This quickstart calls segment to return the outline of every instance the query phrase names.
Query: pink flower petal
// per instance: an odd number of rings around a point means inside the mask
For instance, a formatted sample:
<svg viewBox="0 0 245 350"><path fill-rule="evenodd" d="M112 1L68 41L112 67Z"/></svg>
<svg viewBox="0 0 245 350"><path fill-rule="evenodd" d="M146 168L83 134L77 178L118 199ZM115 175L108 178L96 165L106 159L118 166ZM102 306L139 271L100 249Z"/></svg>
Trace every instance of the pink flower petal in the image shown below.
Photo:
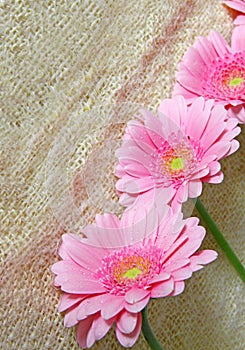
<svg viewBox="0 0 245 350"><path fill-rule="evenodd" d="M202 90L200 84L200 79L196 77L195 77L189 72L185 72L184 70L182 71L177 73L176 77L179 83L187 90L191 92L195 92L196 98L200 93L201 95Z"/></svg>
<svg viewBox="0 0 245 350"><path fill-rule="evenodd" d="M164 271L165 272L162 272L159 274L153 277L149 282L150 284L160 282L162 282L169 279L171 276L170 274Z"/></svg>
<svg viewBox="0 0 245 350"><path fill-rule="evenodd" d="M82 301L78 308L79 309L77 315L78 320L81 320L87 318L88 315L94 314L101 310L101 308L105 300L107 300L107 294L103 294L101 295L91 296Z"/></svg>
<svg viewBox="0 0 245 350"><path fill-rule="evenodd" d="M145 132L145 130L144 125L136 121L129 121L127 125L127 132L138 146L145 151L149 150L148 151L150 154L155 147L155 145L152 141L147 132Z"/></svg>
<svg viewBox="0 0 245 350"><path fill-rule="evenodd" d="M99 284L97 280L93 277L91 273L88 273L84 270L76 265L75 263L68 261L60 261L52 266L52 271L57 274L58 274L55 280L56 285L61 287L62 290L68 293L76 294L99 293L106 291L103 286Z"/></svg>
<svg viewBox="0 0 245 350"><path fill-rule="evenodd" d="M194 171L193 170L193 175L191 177L190 181L196 180L200 180L200 178L202 182L202 178L210 173L209 169L209 165L208 163L210 162L206 162L206 164L204 168L199 169L199 168L198 166L194 173ZM189 192L189 185L188 188L188 197L190 197ZM203 164L205 162L204 158L203 160ZM201 163L200 166L201 168Z"/></svg>
<svg viewBox="0 0 245 350"><path fill-rule="evenodd" d="M186 120L187 110L187 106L183 97L181 96L176 96L175 98L171 99L164 99L160 104L158 109L158 113L161 114L168 116L176 125L180 127L182 123L182 119Z"/></svg>
<svg viewBox="0 0 245 350"><path fill-rule="evenodd" d="M126 207L130 207L135 201L137 197L137 194L134 195L132 194L123 193L123 195L122 193L119 199L119 203L123 206Z"/></svg>
<svg viewBox="0 0 245 350"><path fill-rule="evenodd" d="M66 261L59 261L52 265L51 270L53 273L58 275L59 274L66 272L70 272L71 270L75 270L78 272L83 272L84 270L83 268L79 266L74 262L70 260Z"/></svg>
<svg viewBox="0 0 245 350"><path fill-rule="evenodd" d="M190 91L186 88L182 86L179 82L176 82L174 86L174 91L173 89L172 96L174 97L179 96L179 95L184 97L188 104L192 103L198 96L198 94L194 92ZM178 77L179 74L175 76ZM180 66L181 65L177 66L180 67Z"/></svg>
<svg viewBox="0 0 245 350"><path fill-rule="evenodd" d="M87 339L88 333L91 327L94 317L95 316L91 316L79 322L77 329L77 339L78 343L81 348L86 348L88 347L87 343Z"/></svg>
<svg viewBox="0 0 245 350"><path fill-rule="evenodd" d="M190 264L192 271L196 271L202 269L203 267L203 265L207 264L213 261L217 258L218 255L217 252L216 252L212 250L204 250L199 252L198 252L191 257L190 258Z"/></svg>
<svg viewBox="0 0 245 350"><path fill-rule="evenodd" d="M154 184L151 177L147 177L143 178L139 178L131 179L124 178L117 181L116 185L116 189L122 192L127 192L133 194L144 192L154 187Z"/></svg>
<svg viewBox="0 0 245 350"><path fill-rule="evenodd" d="M125 242L126 244L131 245L140 242L144 240L144 237L146 237L148 233L146 229L146 221L148 214L147 208L144 206L140 206L139 204L141 197L138 197L136 203L131 207L124 212L121 221L121 229L124 236ZM151 214L155 216L156 218L156 213L152 209Z"/></svg>
<svg viewBox="0 0 245 350"><path fill-rule="evenodd" d="M99 318L94 319L92 326L94 334L95 340L99 340L105 336L108 332L112 326L115 320L114 318L113 318L109 320L105 320L101 317L97 317Z"/></svg>
<svg viewBox="0 0 245 350"><path fill-rule="evenodd" d="M236 10L242 13L245 13L245 4L243 0L227 0L222 2L227 5L227 6Z"/></svg>
<svg viewBox="0 0 245 350"><path fill-rule="evenodd" d="M245 51L245 24L238 26L233 29L232 38L232 50L235 51Z"/></svg>
<svg viewBox="0 0 245 350"><path fill-rule="evenodd" d="M234 107L229 108L228 113L228 117L231 118L235 118L237 119L239 123L245 124L245 103Z"/></svg>
<svg viewBox="0 0 245 350"><path fill-rule="evenodd" d="M120 331L118 327L116 327L116 335L118 340L122 346L127 347L132 347L138 339L141 329L142 320L141 313L138 313L137 316L137 323L135 328L133 332L129 334L124 333Z"/></svg>
<svg viewBox="0 0 245 350"><path fill-rule="evenodd" d="M171 262L176 260L190 257L200 246L205 235L205 230L202 226L198 226L195 228L188 228L188 236L184 235L181 236L164 255L163 258L163 263L166 264L164 263L170 264Z"/></svg>
<svg viewBox="0 0 245 350"><path fill-rule="evenodd" d="M175 271L181 268L185 267L185 266L190 264L190 259L188 258L184 259L171 262L169 265L164 266L164 273L168 275L169 277L171 276L171 272Z"/></svg>
<svg viewBox="0 0 245 350"><path fill-rule="evenodd" d="M188 197L191 198L196 198L201 195L202 191L202 182L199 180L194 181L196 180L192 181L190 181L188 187Z"/></svg>
<svg viewBox="0 0 245 350"><path fill-rule="evenodd" d="M157 298L164 297L171 294L173 292L174 288L174 281L172 278L168 280L160 283L153 284L151 290L151 297L153 298Z"/></svg>
<svg viewBox="0 0 245 350"><path fill-rule="evenodd" d="M104 215L96 214L95 220L95 224L100 227L103 228L113 228L117 229L118 228L120 224L120 220L118 218L115 214L107 213L102 214Z"/></svg>
<svg viewBox="0 0 245 350"><path fill-rule="evenodd" d="M144 114L145 120L145 131L149 136L149 137L157 150L162 144L164 140L165 132L165 130L167 129L167 125L166 125L166 129L165 128L163 130L163 125L160 119L153 114L148 112L149 111L141 111L142 114Z"/></svg>
<svg viewBox="0 0 245 350"><path fill-rule="evenodd" d="M134 177L146 177L150 176L150 174L147 168L142 165L142 164L132 161L131 164L126 165L124 169L127 174Z"/></svg>
<svg viewBox="0 0 245 350"><path fill-rule="evenodd" d="M186 134L196 139L200 139L204 131L209 120L211 114L211 110L213 106L214 102L213 100L208 100L205 104L205 101L203 97L199 97L194 101L190 107L187 115L188 121L186 124Z"/></svg>
<svg viewBox="0 0 245 350"><path fill-rule="evenodd" d="M126 292L125 297L126 302L130 304L134 304L143 299L147 296L148 296L150 292L147 290L142 289L138 288L133 288Z"/></svg>
<svg viewBox="0 0 245 350"><path fill-rule="evenodd" d="M241 15L237 16L235 20L234 19L234 24L237 25L245 25L245 15Z"/></svg>
<svg viewBox="0 0 245 350"><path fill-rule="evenodd" d="M74 309L70 310L65 314L64 319L64 326L68 328L70 328L78 324L79 321L77 319L76 314L77 316L77 311L75 307Z"/></svg>
<svg viewBox="0 0 245 350"><path fill-rule="evenodd" d="M204 61L206 66L212 63L214 59L216 59L218 56L217 52L212 42L206 37L199 37L197 41L194 43L194 47L201 56ZM218 37L220 36L219 33L213 31L213 36L217 35ZM204 72L204 67L200 67L203 71ZM199 83L200 85L200 80Z"/></svg>
<svg viewBox="0 0 245 350"><path fill-rule="evenodd" d="M95 265L99 266L100 264L100 258L103 257L104 253L102 250L95 247L91 247L91 245L84 244L85 241L79 240L78 236L68 234L64 234L62 237L63 241L63 246L67 253L73 261L74 261L79 265L89 270L90 270L94 271Z"/></svg>
<svg viewBox="0 0 245 350"><path fill-rule="evenodd" d="M79 277L80 276L73 273L72 277L68 274L62 274L61 276L57 276L56 279L56 283L61 286L62 290L68 293L76 293L74 294L81 293L85 293L83 294L90 293L101 293L105 292L105 291L104 287L98 284L98 281L92 280L88 280L87 278L83 279Z"/></svg>
<svg viewBox="0 0 245 350"><path fill-rule="evenodd" d="M127 311L133 313L137 313L143 310L148 303L150 299L151 295L149 294L143 299L134 304L127 304L129 303L125 302L124 306Z"/></svg>
<svg viewBox="0 0 245 350"><path fill-rule="evenodd" d="M94 224L86 226L87 227L83 228L82 233L87 237L83 240L86 241L86 244L93 254L94 253L96 252L96 249L100 250L101 259L98 265L101 266L101 261L106 254L110 253L110 249L114 247L118 247L122 245L123 241L119 230L115 228L106 228L98 226ZM94 271L96 268L96 266L94 266ZM92 260L90 261L93 261L93 257Z"/></svg>
<svg viewBox="0 0 245 350"><path fill-rule="evenodd" d="M87 348L89 348L93 346L96 340L93 327L93 322L92 325L89 330L87 336ZM95 317L94 320L96 319Z"/></svg>
<svg viewBox="0 0 245 350"><path fill-rule="evenodd" d="M180 128L175 122L175 120L172 120L170 116L163 114L159 111L158 112L160 122L161 120L162 128L162 133L165 140L168 140L172 133L173 134L178 134L178 132L181 132ZM174 97L174 99L179 99L179 97ZM162 147L162 146L163 145L159 146ZM179 107L180 109L180 106Z"/></svg>
<svg viewBox="0 0 245 350"><path fill-rule="evenodd" d="M174 290L171 294L171 296L175 296L180 294L184 291L185 285L186 284L182 281L176 281L174 284Z"/></svg>
<svg viewBox="0 0 245 350"><path fill-rule="evenodd" d="M67 251L66 252L66 248L63 242L62 242L59 248L59 251L58 252L60 257L64 260L71 260L71 258Z"/></svg>
<svg viewBox="0 0 245 350"><path fill-rule="evenodd" d="M169 138L173 133L177 133L180 131L180 127L175 123L175 120L172 120L171 116L166 115L158 112L158 117L157 119L156 117L157 123L152 120L148 120L145 122L146 124L148 134L151 126L152 130L155 126L155 133L151 135L155 144L157 149L161 148L163 144L164 141L169 139ZM157 132L161 134L158 136ZM178 101L179 97L177 97Z"/></svg>
<svg viewBox="0 0 245 350"><path fill-rule="evenodd" d="M121 164L118 163L115 167L115 169L114 173L116 177L121 178L121 177L126 176L126 172L124 168Z"/></svg>
<svg viewBox="0 0 245 350"><path fill-rule="evenodd" d="M183 60L183 62L180 62L178 66L179 70L178 74L177 75L182 71L186 73L189 75L198 77L200 80L202 77L203 72L202 67L204 70L206 62L206 57L203 58L201 54L195 48L191 47L185 54ZM193 61L193 66L191 70L189 69L189 65L188 63L190 60Z"/></svg>
<svg viewBox="0 0 245 350"><path fill-rule="evenodd" d="M239 127L235 127L235 128L229 131L226 131L228 132L224 135L223 140L227 140L232 142L233 141L237 141L232 139L235 139L233 138L240 134L241 130L241 128Z"/></svg>
<svg viewBox="0 0 245 350"><path fill-rule="evenodd" d="M91 250L92 253L96 253L96 249L100 249L100 254L104 253L103 254L102 258L109 253L110 254L112 248L116 248L124 246L125 240L122 233L119 228L120 227L114 226L113 228L113 222L109 223L105 224L103 220L104 220L106 216L110 216L112 214L105 214L103 215L96 215L96 224L89 225L84 228L83 232L87 237L86 242L88 242L87 245ZM119 222L116 222L115 225L119 225ZM101 259L98 265L101 266Z"/></svg>
<svg viewBox="0 0 245 350"><path fill-rule="evenodd" d="M206 156L212 155L216 155L216 156L218 160L224 157L229 151L230 147L230 143L226 141L219 141L211 146L206 152Z"/></svg>
<svg viewBox="0 0 245 350"><path fill-rule="evenodd" d="M125 143L123 143L122 147L116 150L115 155L120 159L120 163L122 163L124 165L130 164L132 160L139 163L145 165L150 163L152 159L152 157L140 148L138 147L129 147L127 146L127 142Z"/></svg>
<svg viewBox="0 0 245 350"><path fill-rule="evenodd" d="M217 184L222 182L224 178L224 174L220 171L218 173L209 177L209 176L204 177L202 180L204 182Z"/></svg>
<svg viewBox="0 0 245 350"><path fill-rule="evenodd" d="M225 55L225 54L230 52L231 51L230 48L225 40L221 35L221 34L215 31L211 31L209 37L210 40L213 44L214 48L216 51L218 56L221 57Z"/></svg>
<svg viewBox="0 0 245 350"><path fill-rule="evenodd" d="M229 151L227 155L229 155L235 152L239 149L240 145L239 141L235 140L232 140L231 142L231 146Z"/></svg>
<svg viewBox="0 0 245 350"><path fill-rule="evenodd" d="M64 325L67 327L71 327L77 324L78 322L77 316L78 310L77 306L75 306L73 307L66 312L64 319Z"/></svg>
<svg viewBox="0 0 245 350"><path fill-rule="evenodd" d="M159 121L151 112L143 110L141 110L141 112L143 116L145 124L141 124L138 128L129 121L128 124L128 129L127 127L128 132L132 138L143 151L149 154L151 154L154 149L159 146L162 142L162 137L161 132L162 126ZM154 122L152 125L151 121L153 117ZM148 121L150 121L149 125Z"/></svg>
<svg viewBox="0 0 245 350"><path fill-rule="evenodd" d="M188 267L184 267L177 270L173 272L172 271L172 276L174 279L174 281L182 281L191 277L192 275L192 268L191 270L190 266L186 266Z"/></svg>
<svg viewBox="0 0 245 350"><path fill-rule="evenodd" d="M85 321L88 320L90 321L90 318L81 321L85 327L84 331L85 333L83 338L82 333L82 329L80 329L80 323L79 323L77 336L81 336L79 337L78 338L78 343L80 339L82 343L86 344L85 348L89 348L92 347L96 340L100 340L108 332L112 325L114 321L114 319L109 320L105 320L97 314L93 316L92 317L92 324L90 324L90 328L88 329L87 330L87 325ZM81 346L80 342L79 345Z"/></svg>
<svg viewBox="0 0 245 350"><path fill-rule="evenodd" d="M199 221L199 218L195 217L192 217L188 218L185 222L185 223L189 230L189 228L195 228L196 228L196 227L199 223L200 219Z"/></svg>
<svg viewBox="0 0 245 350"><path fill-rule="evenodd" d="M61 298L58 308L58 311L61 312L62 312L69 308L73 306L87 297L87 295L75 294L70 294L64 293Z"/></svg>
<svg viewBox="0 0 245 350"><path fill-rule="evenodd" d="M140 242L144 243L146 239L150 238L154 241L160 221L165 223L165 219L169 214L170 208L164 204L167 198L167 203L171 198L170 193L172 192L171 189L155 189L145 194L138 197L133 206L127 209L123 214L121 221L121 228L125 239L125 243L131 245Z"/></svg>
<svg viewBox="0 0 245 350"><path fill-rule="evenodd" d="M178 189L176 192L175 197L176 198L174 198L177 202L182 203L186 201L188 197L188 185L187 187L186 183L183 183Z"/></svg>
<svg viewBox="0 0 245 350"><path fill-rule="evenodd" d="M126 311L122 311L120 315L117 319L116 323L116 327L120 330L120 332L128 334L133 332L137 324L138 318L137 313L131 313L125 310Z"/></svg>
<svg viewBox="0 0 245 350"><path fill-rule="evenodd" d="M215 161L209 164L209 172L208 176L213 176L217 174L219 171L220 173L221 166L219 162Z"/></svg>
<svg viewBox="0 0 245 350"><path fill-rule="evenodd" d="M124 296L116 296L108 294L105 300L101 307L101 316L106 320L107 320L115 316L116 315L123 309L124 305Z"/></svg>
<svg viewBox="0 0 245 350"><path fill-rule="evenodd" d="M217 141L224 130L225 126L223 123L218 124L220 125L216 124L215 127L214 125L211 131L209 127L207 129L207 135L203 141L202 139L203 147L206 151L207 150L214 145L216 145L216 141ZM206 153L204 159L202 160L205 160L208 155L212 155L212 154ZM217 155L215 153L213 155Z"/></svg>
<svg viewBox="0 0 245 350"><path fill-rule="evenodd" d="M206 126L205 132L202 136L201 138L201 142L205 150L209 148L212 144L214 144L216 140L218 140L220 136L223 132L225 130L226 126L225 120L227 115L227 111L225 109L222 105L215 105L213 109L209 120Z"/></svg>
<svg viewBox="0 0 245 350"><path fill-rule="evenodd" d="M178 212L174 215L170 212L168 216L166 216L166 219L161 221L161 223L158 230L158 235L155 240L155 244L162 247L163 251L168 251L173 245L176 240L177 240L181 233L181 231L185 225L182 217L182 213Z"/></svg>

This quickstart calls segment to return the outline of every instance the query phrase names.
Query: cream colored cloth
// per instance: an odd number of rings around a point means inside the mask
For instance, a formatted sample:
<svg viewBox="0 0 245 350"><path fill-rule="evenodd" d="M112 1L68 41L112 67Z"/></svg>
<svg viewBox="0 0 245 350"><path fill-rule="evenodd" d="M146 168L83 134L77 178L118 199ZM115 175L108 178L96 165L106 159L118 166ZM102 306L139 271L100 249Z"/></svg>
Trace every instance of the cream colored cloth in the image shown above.
<svg viewBox="0 0 245 350"><path fill-rule="evenodd" d="M0 3L2 28L1 91L1 153L0 162L1 188L0 201L1 237L1 306L0 348L8 350L54 349L73 350L78 349L74 327L70 329L63 327L63 315L58 314L57 307L61 292L53 287L53 276L49 267L58 260L57 250L63 232L79 232L79 228L92 221L96 213L108 210L120 213L114 188L115 180L113 173L113 152L121 137L125 121L130 119L138 106L158 107L160 99L170 97L175 79L174 75L177 65L187 48L191 46L198 35L207 35L212 28L219 31L230 41L232 20L227 9L218 0L186 0L182 1L112 0L54 1L4 0ZM219 259L199 272L186 282L186 289L181 296L151 301L149 308L149 318L157 336L167 350L243 350L245 342L244 321L244 286L208 232L203 247L219 251ZM241 144L240 150L222 162L225 178L221 185L206 185L202 198L210 212L241 259L245 262L244 247L244 158L245 142L244 131L239 137ZM94 345L93 349L121 349L112 329L102 340ZM142 334L133 349L146 350L147 346Z"/></svg>

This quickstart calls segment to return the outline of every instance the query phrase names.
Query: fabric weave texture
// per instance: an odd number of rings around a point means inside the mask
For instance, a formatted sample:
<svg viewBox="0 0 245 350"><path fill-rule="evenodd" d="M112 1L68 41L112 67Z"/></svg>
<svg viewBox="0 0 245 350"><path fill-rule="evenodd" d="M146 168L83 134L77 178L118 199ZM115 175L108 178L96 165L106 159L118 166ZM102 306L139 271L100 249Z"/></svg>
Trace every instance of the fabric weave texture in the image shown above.
<svg viewBox="0 0 245 350"><path fill-rule="evenodd" d="M115 162L114 150L119 144L127 121L131 119L138 107L157 109L161 99L171 97L177 66L186 51L200 35L207 36L211 29L218 31L230 42L234 13L216 0L158 0L126 1L110 0L14 1L2 0L0 4L2 30L0 71L1 75L0 164L1 187L0 192L0 258L1 264L0 349L79 350L74 328L63 327L64 316L59 314L57 308L61 292L53 286L54 277L49 267L58 260L58 247L65 232L78 233L80 228L93 222L96 213L111 211L118 214L122 213L115 190L116 179L113 174ZM169 350L184 349L207 350L243 350L245 341L244 324L244 287L209 232L201 248L219 251L219 259L187 281L185 292L177 297L151 301L149 308L149 319L158 339ZM232 156L221 161L225 179L220 185L205 185L202 200L241 260L245 263L244 208L244 181L245 131L243 126L238 138L242 147ZM93 349L121 349L112 329L106 337L94 345ZM149 349L142 335L132 349L145 350Z"/></svg>

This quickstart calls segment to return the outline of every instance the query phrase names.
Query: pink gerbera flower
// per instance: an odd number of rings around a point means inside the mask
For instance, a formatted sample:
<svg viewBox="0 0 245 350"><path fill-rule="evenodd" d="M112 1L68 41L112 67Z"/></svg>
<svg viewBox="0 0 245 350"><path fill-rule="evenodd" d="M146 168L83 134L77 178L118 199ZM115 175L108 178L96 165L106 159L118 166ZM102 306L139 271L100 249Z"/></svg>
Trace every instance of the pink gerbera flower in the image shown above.
<svg viewBox="0 0 245 350"><path fill-rule="evenodd" d="M137 341L141 328L141 310L146 306L150 299L178 295L184 291L184 280L191 277L192 273L215 259L218 254L211 250L196 251L200 246L205 235L205 229L198 225L198 218L182 219L182 213L174 214L171 208L167 206L155 207L144 217L142 216L143 206L126 210L120 222L114 214L97 215L94 224L88 226L82 231L87 238L67 234L63 235L63 241L59 251L62 260L52 265L52 271L56 274L55 285L60 286L64 293L59 305L59 312L66 310L64 322L68 328L78 323L77 336L79 345L83 348L91 347L95 341L101 339L115 323L117 338L124 347L131 347Z"/></svg>
<svg viewBox="0 0 245 350"><path fill-rule="evenodd" d="M161 102L159 109L159 117L148 111L142 111L142 120L133 120L128 123L121 147L116 152L119 162L115 170L116 176L120 178L115 184L120 196L121 205L130 206L138 196L147 194L150 199L161 190L161 202L167 202L172 199L175 204L179 204L185 201L189 197L194 198L199 196L202 191L202 182L217 183L223 181L223 174L220 169L219 160L233 153L240 145L234 138L240 131L235 118L226 119L226 111L222 105L215 105L213 100L206 101L201 97L197 98L189 107L183 96L177 96L172 99L166 99Z"/></svg>
<svg viewBox="0 0 245 350"><path fill-rule="evenodd" d="M208 37L199 37L193 46L187 51L178 67L177 78L177 82L174 88L173 96L182 94L190 104L198 96L202 96L206 99L215 99L215 101L225 106L228 111L229 116L236 116L241 123L245 123L245 26L239 26L240 30L234 30L232 37L232 43L230 47L219 33L212 31Z"/></svg>

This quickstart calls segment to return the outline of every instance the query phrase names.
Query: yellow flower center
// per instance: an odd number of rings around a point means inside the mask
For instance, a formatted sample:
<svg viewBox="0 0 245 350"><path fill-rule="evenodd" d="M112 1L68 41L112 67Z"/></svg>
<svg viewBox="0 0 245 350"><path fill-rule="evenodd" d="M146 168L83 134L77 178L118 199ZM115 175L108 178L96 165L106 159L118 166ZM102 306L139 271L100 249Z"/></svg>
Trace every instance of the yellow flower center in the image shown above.
<svg viewBox="0 0 245 350"><path fill-rule="evenodd" d="M173 158L171 164L171 169L174 170L180 170L184 168L184 163L183 158L179 157L175 158Z"/></svg>
<svg viewBox="0 0 245 350"><path fill-rule="evenodd" d="M118 261L118 262L114 267L113 272L115 280L120 281L124 280L125 279L137 279L137 277L141 274L149 273L148 272L150 267L150 263L146 258L146 261L143 257L139 256L131 255L133 256L128 256L123 259L124 260Z"/></svg>
<svg viewBox="0 0 245 350"><path fill-rule="evenodd" d="M142 272L139 268L135 267L133 268L132 268L128 270L123 274L123 278L136 279L138 275L142 273Z"/></svg>
<svg viewBox="0 0 245 350"><path fill-rule="evenodd" d="M243 78L239 77L236 77L232 79L229 84L231 87L235 87L240 85L243 81Z"/></svg>
<svg viewBox="0 0 245 350"><path fill-rule="evenodd" d="M168 174L172 176L178 176L184 172L185 168L185 162L188 161L191 155L190 150L185 147L185 145L181 145L175 149L172 148L167 151L163 154L161 158L162 160L162 170Z"/></svg>

